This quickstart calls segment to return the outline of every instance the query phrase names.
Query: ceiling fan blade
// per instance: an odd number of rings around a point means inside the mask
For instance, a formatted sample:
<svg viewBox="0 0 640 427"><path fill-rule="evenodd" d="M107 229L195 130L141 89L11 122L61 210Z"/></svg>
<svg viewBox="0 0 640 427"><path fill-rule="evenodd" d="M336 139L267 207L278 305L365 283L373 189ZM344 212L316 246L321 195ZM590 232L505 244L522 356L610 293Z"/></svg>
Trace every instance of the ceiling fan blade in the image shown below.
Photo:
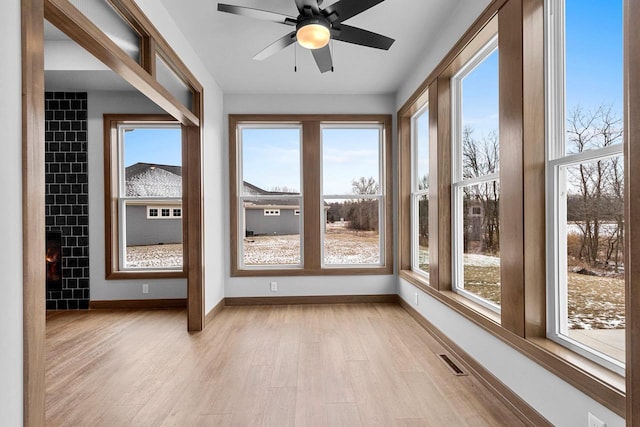
<svg viewBox="0 0 640 427"><path fill-rule="evenodd" d="M255 60L263 60L287 47L292 44L296 41L296 32L294 31L282 37L274 42L258 53L252 58Z"/></svg>
<svg viewBox="0 0 640 427"><path fill-rule="evenodd" d="M322 12L326 18L335 13L337 16L336 22L342 22L354 16L363 12L385 0L341 0L325 8Z"/></svg>
<svg viewBox="0 0 640 427"><path fill-rule="evenodd" d="M389 49L395 40L385 36L355 27L341 24L339 33L332 36L333 39L349 43L385 50Z"/></svg>
<svg viewBox="0 0 640 427"><path fill-rule="evenodd" d="M295 0L296 5L300 14L305 14L303 13L305 6L306 6L310 7L313 11L314 13L318 14L320 11L317 0Z"/></svg>
<svg viewBox="0 0 640 427"><path fill-rule="evenodd" d="M297 22L297 18L278 13L240 6L218 3L218 11L234 14L251 18L273 22L288 25L295 25Z"/></svg>
<svg viewBox="0 0 640 427"><path fill-rule="evenodd" d="M328 44L324 47L319 49L313 49L312 53L318 67L321 73L324 73L332 70L333 65L332 64L332 60L331 51Z"/></svg>

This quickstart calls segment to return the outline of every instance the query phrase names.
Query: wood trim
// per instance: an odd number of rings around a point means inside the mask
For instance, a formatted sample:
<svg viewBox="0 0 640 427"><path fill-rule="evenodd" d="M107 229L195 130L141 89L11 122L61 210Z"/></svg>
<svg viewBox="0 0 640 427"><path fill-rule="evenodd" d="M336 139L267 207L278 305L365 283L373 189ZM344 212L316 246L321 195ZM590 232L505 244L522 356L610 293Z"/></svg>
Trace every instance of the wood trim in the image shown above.
<svg viewBox="0 0 640 427"><path fill-rule="evenodd" d="M398 209L397 214L398 218L411 218L412 164L412 115L401 116L399 113L397 117L398 129L398 160L399 164L398 173ZM398 259L399 269L411 269L412 265L412 230L411 221L398 221Z"/></svg>
<svg viewBox="0 0 640 427"><path fill-rule="evenodd" d="M170 92L161 85L144 69L121 49L107 36L67 0L45 0L45 18L77 43L123 78L143 94L174 117L183 124L199 125L199 118L178 101Z"/></svg>
<svg viewBox="0 0 640 427"><path fill-rule="evenodd" d="M109 0L114 6L125 18L129 22L140 32L149 37L154 41L155 49L151 50L154 64L155 64L155 51L159 52L167 64L183 81L183 82L195 92L202 92L203 88L197 79L174 51L166 40L146 16L135 2L131 0ZM197 116L202 117L194 110Z"/></svg>
<svg viewBox="0 0 640 427"><path fill-rule="evenodd" d="M520 336L524 336L524 228L523 161L523 56L522 31L522 0L510 0L500 10L498 15L499 37L499 128L500 142L499 147L500 169L500 204L499 208L500 230L500 269L501 295L501 323L503 327Z"/></svg>
<svg viewBox="0 0 640 427"><path fill-rule="evenodd" d="M388 115L359 115L273 114L243 114L237 115L229 114L229 125L230 241L231 258L230 263L231 277L280 276L358 275L372 275L393 274L393 196L392 117ZM303 130L302 156L304 205L305 213L304 236L304 268L248 269L240 269L237 256L239 250L238 195L237 170L238 155L237 148L238 139L237 128L240 123L262 123L266 124L281 123L291 123L302 124ZM322 267L319 223L321 219L316 205L320 199L320 125L322 123L377 123L383 125L385 140L384 157L385 183L385 240L384 245L385 265L366 267Z"/></svg>
<svg viewBox="0 0 640 427"><path fill-rule="evenodd" d="M624 136L625 180L625 255L626 309L626 357L627 415L626 420L627 426L640 425L640 260L638 256L640 249L640 200L637 193L640 188L640 119L640 84L637 77L640 73L640 59L638 55L640 48L640 28L637 24L640 19L640 2L632 0L624 0L624 106Z"/></svg>
<svg viewBox="0 0 640 427"><path fill-rule="evenodd" d="M321 164L322 160L321 153L320 121L304 120L303 124L301 146L303 158L302 162L304 180L302 184L304 197L303 201L304 209L304 240L303 244L304 264L304 270L321 271L322 241L321 232L322 216L318 204L321 199Z"/></svg>
<svg viewBox="0 0 640 427"><path fill-rule="evenodd" d="M205 327L209 326L210 323L214 321L215 317L217 316L224 310L225 306L225 299L223 298L206 314L205 319Z"/></svg>
<svg viewBox="0 0 640 427"><path fill-rule="evenodd" d="M546 337L546 262L546 240L544 230L546 229L545 160L545 109L544 56L544 0L523 0L522 12L523 28L523 62L522 66L523 74L523 113L523 177L524 259L523 263L524 273L524 337Z"/></svg>
<svg viewBox="0 0 640 427"><path fill-rule="evenodd" d="M312 304L344 304L367 303L398 303L399 299L398 294L384 294L382 295L343 295L309 296L293 296L271 297L228 297L224 300L226 306L242 306L265 305L289 305Z"/></svg>
<svg viewBox="0 0 640 427"><path fill-rule="evenodd" d="M105 276L106 280L139 279L182 278L186 277L185 271L134 271L119 271L118 194L118 178L117 174L118 168L118 151L117 128L118 124L127 123L154 122L159 123L175 123L175 119L169 115L155 114L104 114L103 118L104 182L104 213L105 235ZM183 200L183 209L188 204Z"/></svg>
<svg viewBox="0 0 640 427"><path fill-rule="evenodd" d="M23 261L23 315L22 319L23 339L23 422L25 426L45 426L45 270L43 266L43 256L45 252L45 232L44 202L45 198L44 143L45 124L44 105L44 44L43 40L44 12L42 0L21 0L22 97L22 219Z"/></svg>
<svg viewBox="0 0 640 427"><path fill-rule="evenodd" d="M177 299L155 299L121 300L94 300L90 301L89 306L90 309L150 309L187 308L187 299L183 298Z"/></svg>
<svg viewBox="0 0 640 427"><path fill-rule="evenodd" d="M203 233L204 229L202 175L202 149L201 128L197 126L183 126L182 160L183 164L183 204L185 208L186 221L183 221L183 252L185 256L183 263L186 268L188 280L187 286L188 298L188 331L200 331L205 327L204 310L204 248Z"/></svg>
<svg viewBox="0 0 640 427"><path fill-rule="evenodd" d="M550 372L610 409L621 417L625 417L625 405L624 378L569 350L544 338L535 338L525 339L507 330L490 318L483 315L469 304L455 298L456 294L452 292L443 292L436 290L424 283L418 275L410 271L400 271L400 277L427 294L480 327L540 365Z"/></svg>
<svg viewBox="0 0 640 427"><path fill-rule="evenodd" d="M467 353L459 346L431 323L405 301L400 298L400 304L416 321L421 326L435 338L445 349L453 354L465 367L471 373L504 404L510 408L524 423L530 426L551 426L553 425L524 400L511 390L489 371Z"/></svg>
<svg viewBox="0 0 640 427"><path fill-rule="evenodd" d="M440 287L440 260L442 255L440 252L440 235L439 220L440 198L441 191L439 187L440 169L445 166L440 164L438 152L441 148L438 142L439 95L438 80L435 80L429 87L429 169L430 173L429 180L429 210L428 214L429 222L429 285L437 289Z"/></svg>
<svg viewBox="0 0 640 427"><path fill-rule="evenodd" d="M454 60L478 34L486 25L498 12L498 10L509 0L493 0L485 9L458 41L449 51L441 61L414 92L399 110L399 114L404 116L408 114L419 99L427 92L428 88L437 78L442 76L444 71L449 68Z"/></svg>
<svg viewBox="0 0 640 427"><path fill-rule="evenodd" d="M437 273L438 277L437 285L439 290L447 291L452 289L452 237L451 208L452 162L451 141L452 137L451 130L452 121L451 102L451 79L446 77L437 79L437 138L435 142L438 156L433 160L437 162L437 209L438 245L437 249L438 257Z"/></svg>

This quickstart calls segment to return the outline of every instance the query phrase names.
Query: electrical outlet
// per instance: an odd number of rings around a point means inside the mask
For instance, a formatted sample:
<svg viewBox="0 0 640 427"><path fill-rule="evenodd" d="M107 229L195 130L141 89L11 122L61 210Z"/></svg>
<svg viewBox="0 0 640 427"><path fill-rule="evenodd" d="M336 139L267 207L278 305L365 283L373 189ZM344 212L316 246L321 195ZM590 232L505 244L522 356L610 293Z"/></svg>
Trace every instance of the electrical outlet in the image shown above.
<svg viewBox="0 0 640 427"><path fill-rule="evenodd" d="M418 306L419 302L419 295L416 291L415 296L415 305Z"/></svg>
<svg viewBox="0 0 640 427"><path fill-rule="evenodd" d="M142 284L142 293L144 294L148 294L149 292L149 285L145 283L146 284Z"/></svg>
<svg viewBox="0 0 640 427"><path fill-rule="evenodd" d="M591 413L588 413L588 427L606 427L606 423L601 420Z"/></svg>
<svg viewBox="0 0 640 427"><path fill-rule="evenodd" d="M271 282L270 283L270 288L271 292L277 292L277 282L273 281Z"/></svg>

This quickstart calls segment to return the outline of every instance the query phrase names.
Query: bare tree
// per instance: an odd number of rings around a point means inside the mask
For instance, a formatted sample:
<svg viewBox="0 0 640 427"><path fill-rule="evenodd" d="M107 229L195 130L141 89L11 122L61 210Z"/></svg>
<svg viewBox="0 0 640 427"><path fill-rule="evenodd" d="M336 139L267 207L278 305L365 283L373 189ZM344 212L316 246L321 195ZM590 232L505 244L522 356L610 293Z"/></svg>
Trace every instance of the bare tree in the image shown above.
<svg viewBox="0 0 640 427"><path fill-rule="evenodd" d="M617 272L623 250L624 217L623 212L623 176L622 163L618 157L609 159L602 159L587 163L580 163L577 167L568 169L567 183L570 194L567 201L568 217L580 231L580 246L575 256L590 267L612 264ZM571 154L584 152L588 150L602 148L621 142L623 133L622 122L612 111L610 106L602 105L593 111L585 111L579 106L570 112L567 121L567 152Z"/></svg>
<svg viewBox="0 0 640 427"><path fill-rule="evenodd" d="M466 187L464 191L464 198L468 209L480 208L481 216L470 216L468 211L464 213L465 249L469 249L470 240L480 240L481 244L480 251L487 253L499 253L499 187L497 181L490 181L470 187ZM493 131L479 139L475 138L473 128L465 127L463 131L463 151L462 156L463 178L467 179L489 175L498 171L499 163L499 142L497 133Z"/></svg>

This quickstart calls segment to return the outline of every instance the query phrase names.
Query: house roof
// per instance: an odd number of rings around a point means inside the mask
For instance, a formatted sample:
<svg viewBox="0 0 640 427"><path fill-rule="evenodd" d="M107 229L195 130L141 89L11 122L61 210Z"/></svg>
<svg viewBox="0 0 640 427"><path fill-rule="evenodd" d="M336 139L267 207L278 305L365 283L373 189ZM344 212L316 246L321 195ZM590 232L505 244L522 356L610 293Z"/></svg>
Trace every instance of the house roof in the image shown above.
<svg viewBox="0 0 640 427"><path fill-rule="evenodd" d="M125 190L127 196L150 197L182 197L182 187L181 166L177 166L147 163L138 162L130 166L125 169Z"/></svg>

